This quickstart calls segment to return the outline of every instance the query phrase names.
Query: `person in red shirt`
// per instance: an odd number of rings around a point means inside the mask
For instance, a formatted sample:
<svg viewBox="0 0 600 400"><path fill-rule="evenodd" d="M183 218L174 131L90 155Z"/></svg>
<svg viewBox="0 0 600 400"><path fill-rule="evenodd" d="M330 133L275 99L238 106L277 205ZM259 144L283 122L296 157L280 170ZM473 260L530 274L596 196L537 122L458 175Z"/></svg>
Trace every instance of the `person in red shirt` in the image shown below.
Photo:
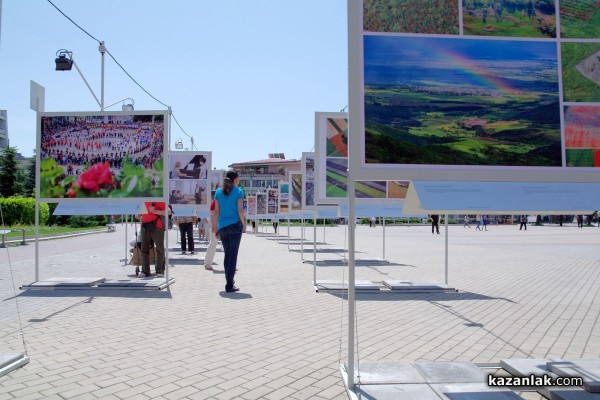
<svg viewBox="0 0 600 400"><path fill-rule="evenodd" d="M156 277L164 277L165 269L165 232L166 208L164 202L146 202L145 205L148 212L141 215L141 242L142 264L142 271L139 276L141 278L151 276L149 253L151 240L155 245L156 257L155 267L156 273Z"/></svg>

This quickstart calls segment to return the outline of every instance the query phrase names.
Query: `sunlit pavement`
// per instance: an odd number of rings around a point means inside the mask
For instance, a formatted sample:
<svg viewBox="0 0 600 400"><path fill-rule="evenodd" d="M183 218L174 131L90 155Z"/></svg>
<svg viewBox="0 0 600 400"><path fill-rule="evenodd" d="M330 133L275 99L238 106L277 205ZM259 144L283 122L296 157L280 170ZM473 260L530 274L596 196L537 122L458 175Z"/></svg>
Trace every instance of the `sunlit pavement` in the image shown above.
<svg viewBox="0 0 600 400"><path fill-rule="evenodd" d="M314 292L313 265L301 260L313 261L312 244L299 245L300 227L291 228L288 246L286 221L280 220L280 241L274 239L272 226L243 236L236 278L239 293L224 293L223 254L218 251L213 271L206 271L199 261L204 256L203 250L193 256L170 252L174 266L168 272L176 281L168 290L150 291L111 289L64 290L19 290L20 286L35 281L34 244L0 249L0 352L23 352L22 327L30 363L0 379L0 399L158 399L342 399L347 398L337 366L347 358L347 303L344 295ZM580 229L570 224L560 227L552 225L519 230L517 225L488 227L487 233L452 224L448 232L448 284L459 289L458 293L403 294L387 292L357 295L357 339L359 360L455 360L479 362L499 362L501 358L600 357L600 230L594 226ZM388 279L444 282L446 233L442 225L440 235L432 234L429 226L390 226L358 226L356 234L356 258L385 258L386 262L356 267L356 278L378 282ZM132 227L117 226L117 232L40 242L40 279L56 276L123 278L135 275L135 267L123 264ZM343 259L347 237L344 226L322 228L317 226L317 259ZM348 279L348 269L340 266L318 266L317 279ZM176 230L170 231L169 248L178 249ZM314 229L308 225L304 234L312 241Z"/></svg>

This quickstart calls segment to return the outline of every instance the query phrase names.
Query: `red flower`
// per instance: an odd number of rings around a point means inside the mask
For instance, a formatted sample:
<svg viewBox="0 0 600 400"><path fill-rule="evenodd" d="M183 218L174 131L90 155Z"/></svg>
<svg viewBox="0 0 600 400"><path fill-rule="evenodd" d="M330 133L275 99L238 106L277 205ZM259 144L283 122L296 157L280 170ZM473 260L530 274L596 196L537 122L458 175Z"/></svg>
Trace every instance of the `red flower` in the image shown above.
<svg viewBox="0 0 600 400"><path fill-rule="evenodd" d="M114 178L109 168L109 162L99 163L93 165L83 172L81 174L75 184L80 188L95 193L102 187L113 187L115 183Z"/></svg>

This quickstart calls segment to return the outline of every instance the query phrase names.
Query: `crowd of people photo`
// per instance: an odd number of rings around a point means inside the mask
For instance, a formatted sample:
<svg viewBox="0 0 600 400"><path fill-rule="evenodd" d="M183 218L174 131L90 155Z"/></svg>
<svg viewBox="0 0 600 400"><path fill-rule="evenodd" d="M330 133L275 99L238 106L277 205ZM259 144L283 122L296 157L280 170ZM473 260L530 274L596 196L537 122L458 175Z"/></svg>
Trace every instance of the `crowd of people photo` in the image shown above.
<svg viewBox="0 0 600 400"><path fill-rule="evenodd" d="M118 175L123 167L124 160L128 158L134 165L142 165L146 169L152 169L155 162L163 156L164 148L164 121L155 119L156 116L147 115L141 116L120 115L116 116L93 116L43 117L42 122L42 130L40 154L42 159L53 158L58 165L64 166L67 175L79 176L88 166L100 163L106 163L114 175Z"/></svg>

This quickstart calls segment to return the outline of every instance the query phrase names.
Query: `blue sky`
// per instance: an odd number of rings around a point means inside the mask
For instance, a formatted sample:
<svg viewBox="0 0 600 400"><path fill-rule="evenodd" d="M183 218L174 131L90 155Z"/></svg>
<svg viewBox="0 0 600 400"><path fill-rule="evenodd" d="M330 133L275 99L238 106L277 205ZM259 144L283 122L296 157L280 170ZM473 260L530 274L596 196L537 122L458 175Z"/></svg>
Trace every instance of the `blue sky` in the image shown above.
<svg viewBox="0 0 600 400"><path fill-rule="evenodd" d="M197 150L213 152L213 167L226 168L230 163L267 158L267 153L280 152L288 158L301 158L302 151L310 151L314 145L314 113L318 111L336 112L347 106L347 17L345 0L222 0L214 1L168 0L51 0L55 5L98 40L103 40L109 52L144 88L160 101L172 107L174 114L186 133L194 137ZM96 94L100 98L101 60L97 42L71 23L46 0L0 0L2 7L0 46L0 109L8 109L8 128L10 143L26 156L32 155L36 140L35 113L30 108L30 79L46 88L46 111L98 111L99 107L75 69L69 72L56 72L54 60L58 49L69 49ZM134 98L136 110L165 110L164 106L153 99L132 82L107 54L105 60L105 106L125 98ZM190 148L190 140L174 122L171 131L171 143L181 138L185 147ZM119 103L106 111L121 110Z"/></svg>

